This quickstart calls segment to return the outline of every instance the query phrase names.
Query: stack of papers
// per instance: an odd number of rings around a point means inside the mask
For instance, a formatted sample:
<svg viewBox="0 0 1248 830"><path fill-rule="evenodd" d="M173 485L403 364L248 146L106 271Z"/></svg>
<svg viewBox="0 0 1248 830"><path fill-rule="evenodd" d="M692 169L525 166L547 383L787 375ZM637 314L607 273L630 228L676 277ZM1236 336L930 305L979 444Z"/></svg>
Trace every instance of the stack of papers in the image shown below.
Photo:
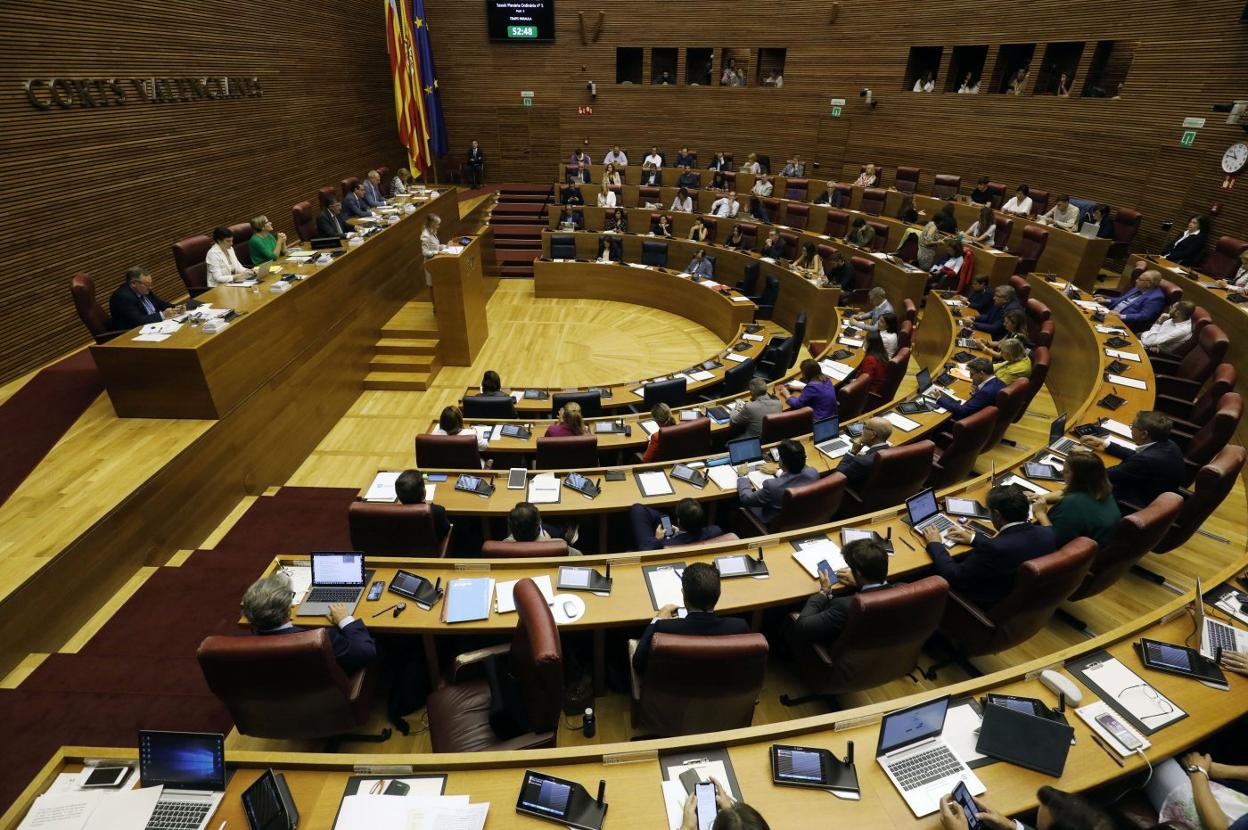
<svg viewBox="0 0 1248 830"><path fill-rule="evenodd" d="M730 297L731 302L739 303L752 302L752 300L748 296L738 295L740 294L735 294Z"/></svg>
<svg viewBox="0 0 1248 830"><path fill-rule="evenodd" d="M1101 422L1100 426L1110 432L1122 438L1131 439L1131 428L1126 424L1111 418Z"/></svg>
<svg viewBox="0 0 1248 830"><path fill-rule="evenodd" d="M392 503L398 501L395 489L395 483L401 472L381 471L375 477L364 497L365 502Z"/></svg>
<svg viewBox="0 0 1248 830"><path fill-rule="evenodd" d="M735 490L738 476L735 470L729 465L721 465L709 468L707 472L709 479L717 485L722 490Z"/></svg>
<svg viewBox="0 0 1248 830"><path fill-rule="evenodd" d="M490 803L471 804L468 796L414 795L415 790L403 796L355 794L343 797L333 830L374 830L378 828L401 828L405 830L481 830L484 826Z"/></svg>
<svg viewBox="0 0 1248 830"><path fill-rule="evenodd" d="M153 787L115 790L77 790L48 792L37 797L18 830L144 830L164 788Z"/></svg>
<svg viewBox="0 0 1248 830"><path fill-rule="evenodd" d="M515 612L516 608L514 597L514 589L519 580L510 580L496 584L495 597L496 612L500 614ZM551 578L548 574L532 578L548 604L552 604L554 600L554 593Z"/></svg>
<svg viewBox="0 0 1248 830"><path fill-rule="evenodd" d="M749 358L739 353L730 353L726 355L726 359L733 362L739 363L743 363Z"/></svg>
<svg viewBox="0 0 1248 830"><path fill-rule="evenodd" d="M820 366L824 373L836 381L842 381L853 372L853 367L838 361L829 359L826 359L820 362Z"/></svg>
<svg viewBox="0 0 1248 830"><path fill-rule="evenodd" d="M922 425L919 422L912 420L894 412L890 412L883 415L884 419L897 428L907 432L917 429Z"/></svg>
<svg viewBox="0 0 1248 830"><path fill-rule="evenodd" d="M558 503L560 499L560 484L554 473L540 473L531 478L528 485L527 499L530 503L539 504Z"/></svg>
<svg viewBox="0 0 1248 830"><path fill-rule="evenodd" d="M775 477L774 476L759 469L752 469L746 476L756 489L762 489L765 482Z"/></svg>
<svg viewBox="0 0 1248 830"><path fill-rule="evenodd" d="M748 341L761 342L765 339L762 335L746 333L742 335L742 339Z"/></svg>
<svg viewBox="0 0 1248 830"><path fill-rule="evenodd" d="M706 370L698 370L687 375L692 381L706 381L714 379L714 373Z"/></svg>
<svg viewBox="0 0 1248 830"><path fill-rule="evenodd" d="M1109 348L1105 348L1104 351L1107 356L1133 362L1141 362L1141 357L1135 353Z"/></svg>
<svg viewBox="0 0 1248 830"><path fill-rule="evenodd" d="M1107 375L1106 380L1112 384L1116 384L1138 389L1147 389L1147 385L1145 381L1112 374Z"/></svg>
<svg viewBox="0 0 1248 830"><path fill-rule="evenodd" d="M647 419L639 422L639 425L646 434L648 436L652 435L660 429L660 428L656 421L652 419Z"/></svg>
<svg viewBox="0 0 1248 830"><path fill-rule="evenodd" d="M837 342L844 345L856 348L861 348L865 345L865 340L841 336Z"/></svg>
<svg viewBox="0 0 1248 830"><path fill-rule="evenodd" d="M443 621L449 623L483 620L488 618L490 601L496 581L491 578L463 578L448 580L445 601L443 607Z"/></svg>
<svg viewBox="0 0 1248 830"><path fill-rule="evenodd" d="M813 579L818 579L818 564L823 561L827 561L834 571L847 567L847 564L842 554L840 545L831 539L823 538L817 538L794 542L794 546L798 550L793 554L794 558Z"/></svg>

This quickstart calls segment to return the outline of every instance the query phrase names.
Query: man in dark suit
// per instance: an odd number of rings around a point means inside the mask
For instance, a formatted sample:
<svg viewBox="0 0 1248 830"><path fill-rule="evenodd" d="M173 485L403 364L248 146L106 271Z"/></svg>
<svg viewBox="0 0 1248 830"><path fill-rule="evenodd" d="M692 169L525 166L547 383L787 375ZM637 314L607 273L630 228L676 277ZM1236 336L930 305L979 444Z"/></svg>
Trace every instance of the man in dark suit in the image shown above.
<svg viewBox="0 0 1248 830"><path fill-rule="evenodd" d="M955 420L960 420L981 410L990 405L995 405L997 395L1006 385L1003 381L995 376L991 362L986 358L975 358L966 365L973 385L973 393L965 403L960 403L945 393L940 393L935 400L939 406L948 410Z"/></svg>
<svg viewBox="0 0 1248 830"><path fill-rule="evenodd" d="M694 563L686 567L682 575L682 597L688 615L682 619L678 615L678 608L673 605L664 606L645 629L632 655L632 665L638 675L644 675L655 633L701 636L717 636L749 633L749 626L744 620L734 617L720 617L713 613L720 596L720 576L715 566L705 563Z"/></svg>
<svg viewBox="0 0 1248 830"><path fill-rule="evenodd" d="M675 520L668 535L661 521L667 515L646 505L633 504L630 509L630 519L634 540L634 550L650 550L695 544L724 534L716 524L707 525L705 512L700 502L692 498L684 498L676 505Z"/></svg>
<svg viewBox="0 0 1248 830"><path fill-rule="evenodd" d="M109 307L112 328L116 330L126 330L150 323L155 323L179 313L180 307L176 308L152 292L152 278L144 269L136 267L127 270L124 283L110 296Z"/></svg>
<svg viewBox="0 0 1248 830"><path fill-rule="evenodd" d="M966 301L969 307L973 309L981 315L987 312L993 305L993 293L989 288L987 274L973 275Z"/></svg>
<svg viewBox="0 0 1248 830"><path fill-rule="evenodd" d="M1144 411L1136 415L1131 426L1132 441L1138 446L1133 450L1105 438L1086 437L1082 440L1087 446L1121 459L1121 463L1106 471L1116 500L1144 508L1163 492L1177 491L1182 487L1186 472L1183 452L1170 437L1172 420L1162 412Z"/></svg>
<svg viewBox="0 0 1248 830"><path fill-rule="evenodd" d="M1160 287L1161 273L1155 270L1147 270L1139 275L1133 288L1115 299L1107 305L1108 309L1117 313L1121 320L1133 331L1139 332L1148 329L1161 314L1165 306L1165 295Z"/></svg>
<svg viewBox="0 0 1248 830"><path fill-rule="evenodd" d="M819 590L807 600L792 628L792 637L799 642L829 643L837 638L845 627L855 594L847 592L833 597L833 586L824 574L819 574ZM887 588L888 556L883 544L873 539L856 539L845 546L842 552L848 567L835 572L839 583L863 593Z"/></svg>
<svg viewBox="0 0 1248 830"><path fill-rule="evenodd" d="M864 422L861 435L853 442L849 453L844 456L835 470L846 476L846 486L851 489L860 489L866 481L875 462L879 451L888 448L892 429L890 422L880 417L871 417Z"/></svg>
<svg viewBox="0 0 1248 830"><path fill-rule="evenodd" d="M1197 216L1190 219L1184 231L1177 237L1165 245L1162 250L1162 255L1178 264L1193 267L1199 263L1203 257L1204 246L1209 229L1209 219L1204 216Z"/></svg>
<svg viewBox="0 0 1248 830"><path fill-rule="evenodd" d="M270 636L297 633L307 630L291 623L291 607L294 594L289 576L280 572L256 581L245 592L242 602L242 610L256 636ZM362 621L348 615L345 605L335 604L330 609L328 616L332 624L328 631L335 659L346 674L353 674L373 661L377 655L377 648L372 636Z"/></svg>
<svg viewBox="0 0 1248 830"><path fill-rule="evenodd" d="M986 611L1012 591L1018 568L1028 560L1052 553L1056 548L1052 528L1028 523L1029 503L1024 490L1016 485L994 486L989 492L986 501L997 534L992 536L958 527L947 531L948 538L956 544L970 544L971 554L957 561L953 560L943 542L938 528L928 526L923 533L927 550L937 573L948 581L952 590Z"/></svg>
<svg viewBox="0 0 1248 830"><path fill-rule="evenodd" d="M988 310L977 316L973 322L974 329L988 333L995 339L1001 339L1006 333L1004 322L1005 314L1011 310L1022 310L1017 300L1015 290L1010 285L1000 285L993 291L993 303Z"/></svg>
<svg viewBox="0 0 1248 830"><path fill-rule="evenodd" d="M791 439L786 439L779 444L780 469L776 470L770 465L764 465L763 472L775 472L774 477L765 480L761 488L756 490L748 477L747 465L742 465L738 470L737 488L740 504L754 512L761 523L767 524L779 515L784 492L792 487L817 481L819 475L813 467L806 465L806 457L803 445Z"/></svg>
<svg viewBox="0 0 1248 830"><path fill-rule="evenodd" d="M363 218L372 216L371 210L365 201L365 190L363 182L356 185L343 201L341 217L344 221L356 218Z"/></svg>
<svg viewBox="0 0 1248 830"><path fill-rule="evenodd" d="M395 491L398 502L405 505L421 504L425 503L426 490L423 476L418 470L409 469L402 472L395 481ZM450 532L451 528L445 508L441 505L429 503L437 540L441 542Z"/></svg>
<svg viewBox="0 0 1248 830"><path fill-rule="evenodd" d="M335 196L326 205L318 216L316 224L319 237L344 239L348 236L349 228L345 220L341 215L342 202Z"/></svg>
<svg viewBox="0 0 1248 830"><path fill-rule="evenodd" d="M472 188L480 188L482 184L483 174L483 169L485 158L483 150L480 147L478 141L473 140L467 155L466 164L469 176L469 183Z"/></svg>
<svg viewBox="0 0 1248 830"><path fill-rule="evenodd" d="M381 179L378 170L369 170L365 179L362 183L364 190L363 201L365 206L370 209L383 206L387 204L381 190Z"/></svg>

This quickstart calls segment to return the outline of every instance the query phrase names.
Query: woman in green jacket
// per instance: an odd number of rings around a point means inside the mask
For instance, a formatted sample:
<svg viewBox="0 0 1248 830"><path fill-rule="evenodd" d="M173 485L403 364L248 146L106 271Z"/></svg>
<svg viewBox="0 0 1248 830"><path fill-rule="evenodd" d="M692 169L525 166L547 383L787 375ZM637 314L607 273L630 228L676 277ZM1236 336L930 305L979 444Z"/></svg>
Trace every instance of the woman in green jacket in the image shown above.
<svg viewBox="0 0 1248 830"><path fill-rule="evenodd" d="M286 252L286 235L282 233L274 233L273 225L266 216L261 215L251 220L253 234L248 243L248 249L253 267L274 260Z"/></svg>
<svg viewBox="0 0 1248 830"><path fill-rule="evenodd" d="M1032 496L1033 516L1038 524L1052 527L1058 548L1079 536L1087 536L1102 545L1108 540L1121 517L1103 462L1099 456L1091 452L1076 450L1068 455L1062 468L1066 485L1064 491Z"/></svg>

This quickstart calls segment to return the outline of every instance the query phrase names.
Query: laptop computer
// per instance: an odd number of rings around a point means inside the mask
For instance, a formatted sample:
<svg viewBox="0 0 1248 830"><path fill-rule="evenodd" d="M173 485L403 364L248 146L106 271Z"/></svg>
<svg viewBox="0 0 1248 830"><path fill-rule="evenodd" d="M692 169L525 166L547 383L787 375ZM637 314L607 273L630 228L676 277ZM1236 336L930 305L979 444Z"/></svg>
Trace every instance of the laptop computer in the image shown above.
<svg viewBox="0 0 1248 830"><path fill-rule="evenodd" d="M1066 455L1073 449L1082 446L1080 442L1072 438L1065 436L1067 421L1067 413L1063 412L1056 417L1050 425L1049 436L1049 449L1056 453Z"/></svg>
<svg viewBox="0 0 1248 830"><path fill-rule="evenodd" d="M933 488L928 488L905 501L909 522L915 531L921 533L928 527L935 527L939 530L944 541L948 531L956 526L954 522L941 512Z"/></svg>
<svg viewBox="0 0 1248 830"><path fill-rule="evenodd" d="M1208 659L1215 660L1219 649L1240 652L1248 652L1248 634L1228 624L1212 618L1205 613L1204 607L1202 579L1196 576L1196 601L1194 605L1198 631L1200 632L1200 654Z"/></svg>
<svg viewBox="0 0 1248 830"><path fill-rule="evenodd" d="M353 612L364 591L368 578L364 568L364 554L360 552L313 552L311 556L311 588L296 612L296 616L325 616L333 604L347 604L349 613Z"/></svg>
<svg viewBox="0 0 1248 830"><path fill-rule="evenodd" d="M916 373L917 391L918 398L897 405L897 410L904 415L909 415L928 411L932 408L925 396L934 385L928 368L922 368Z"/></svg>
<svg viewBox="0 0 1248 830"><path fill-rule="evenodd" d="M852 445L852 440L840 434L839 421L839 416L833 416L815 422L813 426L813 439L816 449L830 458L836 458L846 454Z"/></svg>
<svg viewBox="0 0 1248 830"><path fill-rule="evenodd" d="M140 787L163 786L163 790L145 830L201 830L209 823L222 799L226 788L226 771L224 757L224 734L154 731L143 730L139 734Z"/></svg>
<svg viewBox="0 0 1248 830"><path fill-rule="evenodd" d="M764 457L760 438L745 438L728 442L727 447L729 454L729 462L733 467L743 464L748 464L762 461Z"/></svg>
<svg viewBox="0 0 1248 830"><path fill-rule="evenodd" d="M941 736L950 700L949 695L886 715L881 722L876 759L916 817L922 817L937 812L941 796L953 790L959 781L964 783L973 795L983 794L986 789L980 780L944 742Z"/></svg>

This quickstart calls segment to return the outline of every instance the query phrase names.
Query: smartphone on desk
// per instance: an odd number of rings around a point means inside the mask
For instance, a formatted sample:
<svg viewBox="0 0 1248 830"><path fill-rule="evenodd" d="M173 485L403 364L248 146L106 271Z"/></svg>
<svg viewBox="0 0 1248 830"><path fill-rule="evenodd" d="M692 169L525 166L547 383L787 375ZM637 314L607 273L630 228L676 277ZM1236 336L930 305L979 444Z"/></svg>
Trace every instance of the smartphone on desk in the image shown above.
<svg viewBox="0 0 1248 830"><path fill-rule="evenodd" d="M449 476L444 473L440 474L432 473L425 476L426 480L430 482L445 482Z"/></svg>

